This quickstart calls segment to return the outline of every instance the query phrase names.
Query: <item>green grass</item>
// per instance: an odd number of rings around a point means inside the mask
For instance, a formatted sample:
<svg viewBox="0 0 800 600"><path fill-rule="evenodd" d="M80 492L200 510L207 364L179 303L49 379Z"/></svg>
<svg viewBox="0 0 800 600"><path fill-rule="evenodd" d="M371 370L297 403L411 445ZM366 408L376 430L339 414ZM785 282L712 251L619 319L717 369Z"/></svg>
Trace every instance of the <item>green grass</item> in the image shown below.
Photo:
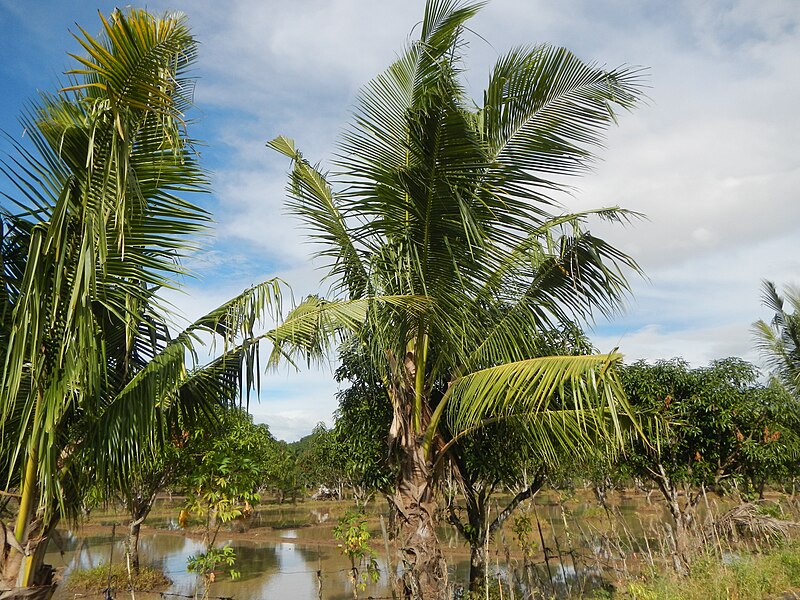
<svg viewBox="0 0 800 600"><path fill-rule="evenodd" d="M68 576L65 587L68 592L85 592L100 593L108 587L109 573L108 566L101 564L94 568L73 570ZM172 583L161 570L148 567L142 567L138 576L134 575L133 582L134 591L161 591ZM129 589L127 568L122 564L116 564L111 567L111 588L119 590L124 589Z"/></svg>
<svg viewBox="0 0 800 600"><path fill-rule="evenodd" d="M761 600L765 598L779 597L783 593L800 589L800 545L795 545L775 550L768 554L744 556L725 566L718 558L706 557L695 560L688 578L660 577L645 583L629 583L626 587L624 596L633 600Z"/></svg>

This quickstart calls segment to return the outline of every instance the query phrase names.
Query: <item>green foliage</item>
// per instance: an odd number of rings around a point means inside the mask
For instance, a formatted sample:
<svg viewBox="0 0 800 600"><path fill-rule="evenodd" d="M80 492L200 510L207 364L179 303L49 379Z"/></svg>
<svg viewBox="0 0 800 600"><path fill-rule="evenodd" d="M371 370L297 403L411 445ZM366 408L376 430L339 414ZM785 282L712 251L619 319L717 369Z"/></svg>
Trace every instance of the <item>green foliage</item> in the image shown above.
<svg viewBox="0 0 800 600"><path fill-rule="evenodd" d="M184 274L179 262L194 246L191 237L207 227L209 214L176 193L206 191L207 182L185 127L191 81L186 75L196 55L196 44L183 19L171 14L159 19L139 9L128 9L103 20L102 34L95 38L81 30L77 38L85 51L70 74L69 85L56 95L43 94L22 119L29 146L15 144L15 156L4 164L3 171L16 189L11 199L21 211L15 218L28 222L14 231L26 236L24 267L16 293L5 295L6 331L0 417L2 422L3 472L12 476L30 459L37 464L37 506L49 520L57 508L74 515L80 484L109 477L108 463L132 447L147 446L144 434L160 425L154 396L126 404L115 397L164 339L166 321L158 289L174 287L174 279ZM92 455L92 469L71 465L83 457L85 446ZM132 461L117 461L112 470L123 471Z"/></svg>
<svg viewBox="0 0 800 600"><path fill-rule="evenodd" d="M251 415L240 409L219 410L215 413L219 423L212 429L197 429L191 433L189 443L192 452L187 454L188 462L183 480L187 496L185 510L205 518L208 528L239 518L261 499L258 492L272 473L272 460L277 451L276 442L265 425L254 425Z"/></svg>
<svg viewBox="0 0 800 600"><path fill-rule="evenodd" d="M757 506L758 514L768 516L776 519L785 520L786 515L781 508L780 503L776 502L762 502L755 505Z"/></svg>
<svg viewBox="0 0 800 600"><path fill-rule="evenodd" d="M173 338L168 325L173 321L162 291L176 288L186 272L180 261L197 249L196 236L207 229L212 216L189 200L191 194L206 192L208 182L188 131L193 83L189 75L198 47L183 17L172 13L158 17L132 7L103 18L100 36L92 36L80 28L76 38L83 51L58 94L42 94L21 119L26 134L0 169L15 189L6 197L21 211L14 215L3 207L0 349L4 366L0 388L0 469L6 490L20 490L21 501L14 535L36 553L23 559L21 586L33 585L30 575L47 545L35 542L64 515L77 519L89 493L107 499L120 492L138 521L144 518L156 489L165 484L173 459L165 456L173 433L205 419L214 404L231 404L254 386L258 343L253 329L268 309L280 307L280 283L272 281L257 285L201 318ZM222 351L207 364L200 364L198 347L211 339L221 341ZM16 574L0 569L14 583Z"/></svg>
<svg viewBox="0 0 800 600"><path fill-rule="evenodd" d="M758 347L772 370L773 375L796 399L800 398L800 290L788 285L783 296L778 292L774 283L766 280L763 285L763 304L775 313L769 323L761 320L753 325Z"/></svg>
<svg viewBox="0 0 800 600"><path fill-rule="evenodd" d="M271 462L277 451L276 442L265 425L255 425L250 414L242 409L218 409L216 413L217 425L214 429L198 429L191 432L188 443L191 448L183 479L186 496L184 510L203 519L206 551L188 558L187 569L203 578L205 594L208 595L208 585L217 578L219 566L230 567L226 570L232 579L239 576L234 567L237 556L230 546L215 547L215 541L221 525L246 516L260 499L259 490L274 472Z"/></svg>
<svg viewBox="0 0 800 600"><path fill-rule="evenodd" d="M287 495L294 500L297 494L302 491L302 486L298 468L296 451L293 444L288 444L283 441L278 441L276 448L276 454L272 463L272 471L270 479L268 482L268 488L278 493L281 504Z"/></svg>
<svg viewBox="0 0 800 600"><path fill-rule="evenodd" d="M236 554L232 547L226 545L221 547L210 548L205 552L198 555L189 556L187 560L187 570L196 574L202 577L206 583L213 583L221 572L219 567L231 567L225 570L232 580L240 577L240 573L233 568L236 561Z"/></svg>
<svg viewBox="0 0 800 600"><path fill-rule="evenodd" d="M429 0L420 35L387 70L365 86L343 140L335 177L326 177L282 135L268 144L292 160L289 209L301 218L330 266L329 275L338 300L308 299L275 334L286 351L316 352L341 338L342 331L354 332L396 405L404 408L416 436L425 433L428 450L441 413L426 417L435 404L432 391L441 382L452 382L440 411L451 401L463 423L471 425L494 412L541 412L543 403L566 389L575 393L563 396L571 410L605 405L613 422L620 396L612 392L613 377L606 367L620 357L561 357L557 360L527 360L538 355L539 332L600 313L614 313L628 289L624 271L638 268L630 257L587 231L586 222L595 217L621 222L633 215L615 207L564 215L550 194L562 188L557 178L583 173L618 111L633 108L641 94L641 77L636 68L607 70L584 63L567 50L546 45L513 49L496 62L481 102L468 98L461 77L462 33L480 5ZM586 410L584 419L606 424L597 414ZM535 419L530 426L545 430L549 424Z"/></svg>
<svg viewBox="0 0 800 600"><path fill-rule="evenodd" d="M374 370L364 347L355 337L351 337L339 347L340 365L334 374L338 383L348 382L350 386L337 393L339 406L335 414L335 425L334 432L345 474L354 488L362 488L365 496L375 491L388 493L394 484L395 472L389 463L389 451L387 434L392 418L392 408L388 393L379 376Z"/></svg>
<svg viewBox="0 0 800 600"><path fill-rule="evenodd" d="M362 347L372 373L379 377L391 401L394 416L386 437L399 479L393 495L400 513L406 554L413 555L412 589L421 570L441 568L436 538L420 534L433 526L433 511L416 507L434 500L437 452L441 447L441 423L449 418L451 431L481 426L485 419L526 414L526 426L543 454L587 438L587 432L622 442L619 411L628 412L614 370L620 355L539 357L541 332L618 310L628 290L626 273L639 271L634 260L589 231L588 222L596 218L625 223L635 215L616 207L566 214L552 196L567 189L562 178L585 172L619 112L634 108L642 94L641 72L633 68L606 69L583 62L566 49L544 45L515 48L499 58L479 101L467 96L463 65L464 35L481 4L467 1L427 0L418 38L411 41L393 64L363 88L330 176L301 154L292 140L280 135L267 144L291 160L288 208L303 222L325 263L334 299L307 298L275 332L274 338L285 355L316 356L351 334ZM549 411L556 396L560 402L558 415ZM423 595L442 594L442 590L422 590ZM371 449L362 462L372 464Z"/></svg>
<svg viewBox="0 0 800 600"><path fill-rule="evenodd" d="M622 380L630 403L648 417L653 428L652 446L636 438L624 465L643 478L658 472L656 465L662 465L673 482L707 486L724 489L737 480L746 484L764 484L756 480L759 474L776 477L786 472L790 461L797 460L798 439L795 431L799 412L776 387L759 385L755 367L739 359L730 358L713 362L709 367L692 369L682 360L660 361L652 365L641 361L622 369Z"/></svg>
<svg viewBox="0 0 800 600"><path fill-rule="evenodd" d="M362 590L366 588L366 584L370 581L377 582L381 576L376 557L378 555L369 543L371 535L366 526L367 520L364 514L348 511L338 520L333 530L334 538L343 542L339 545L342 553L349 558L351 563L353 584L358 586Z"/></svg>
<svg viewBox="0 0 800 600"><path fill-rule="evenodd" d="M486 588L486 584L482 584L479 589L472 591L467 591L465 596L466 600L486 600L487 598L490 600L503 600L507 597L508 592L503 593L500 589L500 584L490 580L488 586L488 591Z"/></svg>
<svg viewBox="0 0 800 600"><path fill-rule="evenodd" d="M534 538L534 533L533 526L530 514L524 513L514 517L511 529L515 536L519 545L527 559L531 560L539 548L538 542Z"/></svg>
<svg viewBox="0 0 800 600"><path fill-rule="evenodd" d="M337 489L344 477L343 462L345 454L338 442L333 431L327 429L324 423L320 422L315 427L311 434L295 443L297 476L299 484L307 489L315 489L321 486Z"/></svg>

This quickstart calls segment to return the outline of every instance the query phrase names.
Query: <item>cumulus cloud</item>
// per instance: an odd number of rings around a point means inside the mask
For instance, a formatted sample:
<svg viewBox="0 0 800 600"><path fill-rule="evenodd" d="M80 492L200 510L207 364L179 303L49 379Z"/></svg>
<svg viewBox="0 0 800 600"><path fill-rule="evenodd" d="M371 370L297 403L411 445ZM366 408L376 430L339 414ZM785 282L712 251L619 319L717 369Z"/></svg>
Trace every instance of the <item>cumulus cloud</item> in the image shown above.
<svg viewBox="0 0 800 600"><path fill-rule="evenodd" d="M648 66L648 101L633 113L622 115L592 173L573 181L574 192L561 198L568 211L616 204L645 214L648 219L623 227L594 222L591 227L637 259L649 278L631 277L635 297L623 317L595 325L595 343L603 349L619 345L629 359L683 356L697 364L732 354L753 358L749 327L754 319L768 317L760 305L760 279L800 282L800 238L795 234L800 215L800 147L795 142L800 94L797 58L800 53L800 15L793 0L678 1L674 2L492 0L470 24L485 40L468 33L467 65L468 89L478 97L496 57L515 45L546 42L567 46L585 59L612 66L624 64ZM263 146L278 133L293 137L310 160L328 166L360 85L390 64L422 16L423 2L369 2L365 0L311 0L301 3L237 0L226 3L171 1L168 7L186 10L201 45L197 94L208 167L214 172L213 208L219 225L206 253L193 258L192 267L209 277L174 301L192 314L263 278L279 274L292 284L298 296L324 290L298 224L282 210L288 160ZM270 396L261 416L281 423L286 436L300 435L331 414L335 389L328 372L272 382L282 399ZM150 8L167 8L167 2L157 0ZM41 22L29 28L41 33Z"/></svg>
<svg viewBox="0 0 800 600"><path fill-rule="evenodd" d="M787 133L797 128L796 106L800 98L800 79L796 74L796 57L800 49L796 11L788 3L714 2L701 5L689 1L666 4L570 0L559 4L494 0L471 24L488 42L473 36L467 58L469 88L478 94L496 57L514 45L546 41L574 49L581 57L613 66L621 64L648 65L649 101L632 114L623 114L592 174L572 182L574 193L561 199L568 210L616 204L645 214L648 219L623 228L602 223L591 225L594 232L607 237L638 260L649 279L631 278L635 297L625 314L611 323L598 323L594 333L597 346L619 345L630 359L682 356L699 365L731 353L754 359L748 325L762 314L759 291L761 278L797 279L800 242L793 234L800 214L800 203L793 201L800 186L800 150ZM311 289L319 274L306 267L302 234L280 210L285 160L264 154L263 142L277 130L297 138L311 160L329 161L358 87L390 62L421 15L421 5L341 0L300 8L290 4L266 10L263 4L241 0L226 14L196 9L192 18L204 43L209 79L206 99L213 104L234 106L249 119L247 128L234 126L227 136L235 160L217 170L217 194L224 209L219 231L226 243L248 242L255 254L276 262Z"/></svg>

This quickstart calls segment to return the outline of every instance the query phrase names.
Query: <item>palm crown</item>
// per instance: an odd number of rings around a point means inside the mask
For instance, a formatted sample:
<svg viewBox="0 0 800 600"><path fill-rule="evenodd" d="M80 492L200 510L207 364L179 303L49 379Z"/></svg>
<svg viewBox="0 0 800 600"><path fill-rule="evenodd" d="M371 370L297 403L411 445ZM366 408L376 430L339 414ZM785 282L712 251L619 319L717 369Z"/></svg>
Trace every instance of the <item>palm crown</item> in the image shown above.
<svg viewBox="0 0 800 600"><path fill-rule="evenodd" d="M450 0L428 1L419 37L391 67L364 87L330 175L308 162L288 138L278 137L268 144L292 159L289 208L303 221L327 262L335 300L307 299L274 334L282 345L316 351L344 329L355 333L384 381L395 412L389 434L399 467L395 499L401 519L403 558L410 571L406 593L441 598L444 572L432 525L434 469L438 422L448 407L460 427L475 426L487 415L496 418L525 411L538 443L553 444L552 434L569 444L612 423L617 439L621 439L616 410L625 401L610 366L620 355L536 358L544 335L565 322L617 310L627 290L624 269L638 269L630 257L585 230L589 214L622 222L631 214L616 208L564 215L553 197L562 187L555 179L584 172L617 110L631 108L641 95L641 77L636 69L607 70L583 63L566 50L544 46L516 49L497 60L481 105L470 103L460 79L462 36L467 21L481 5Z"/></svg>
<svg viewBox="0 0 800 600"><path fill-rule="evenodd" d="M795 397L800 396L800 290L792 286L787 286L783 295L779 293L774 283L769 281L763 281L763 304L775 314L769 322L758 320L753 326L757 345L777 380Z"/></svg>
<svg viewBox="0 0 800 600"><path fill-rule="evenodd" d="M640 94L640 76L636 69L607 70L585 64L564 49L541 46L517 49L500 58L491 74L481 107L471 105L459 80L461 39L465 22L480 6L455 2L429 2L419 38L397 62L363 89L352 123L341 144L334 175L328 177L305 160L289 139L279 137L269 144L293 159L290 208L302 219L329 262L333 289L352 299L375 299L365 310L364 338L372 345L376 363L387 365L390 377L403 379L404 357L413 345L416 373L426 373L418 395L428 396L432 382L535 356L542 333L572 319L589 317L594 309L607 314L619 307L627 287L622 268L637 268L629 257L583 228L589 214L621 221L631 216L617 207L575 214L556 214L558 205L552 196L561 186L548 177L583 173L617 108L632 108ZM381 300L401 297L417 300L412 306Z"/></svg>

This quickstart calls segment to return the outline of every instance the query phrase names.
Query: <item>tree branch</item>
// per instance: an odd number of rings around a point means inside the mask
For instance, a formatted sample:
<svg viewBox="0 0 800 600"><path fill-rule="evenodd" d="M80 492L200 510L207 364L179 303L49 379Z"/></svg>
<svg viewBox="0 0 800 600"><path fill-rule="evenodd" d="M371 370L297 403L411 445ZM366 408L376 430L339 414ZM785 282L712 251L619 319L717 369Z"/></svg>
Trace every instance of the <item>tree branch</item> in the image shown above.
<svg viewBox="0 0 800 600"><path fill-rule="evenodd" d="M544 470L540 469L529 486L515 496L509 503L504 510L500 512L490 526L488 531L490 535L500 528L505 521L517 507L520 503L532 496L541 489L545 479Z"/></svg>

